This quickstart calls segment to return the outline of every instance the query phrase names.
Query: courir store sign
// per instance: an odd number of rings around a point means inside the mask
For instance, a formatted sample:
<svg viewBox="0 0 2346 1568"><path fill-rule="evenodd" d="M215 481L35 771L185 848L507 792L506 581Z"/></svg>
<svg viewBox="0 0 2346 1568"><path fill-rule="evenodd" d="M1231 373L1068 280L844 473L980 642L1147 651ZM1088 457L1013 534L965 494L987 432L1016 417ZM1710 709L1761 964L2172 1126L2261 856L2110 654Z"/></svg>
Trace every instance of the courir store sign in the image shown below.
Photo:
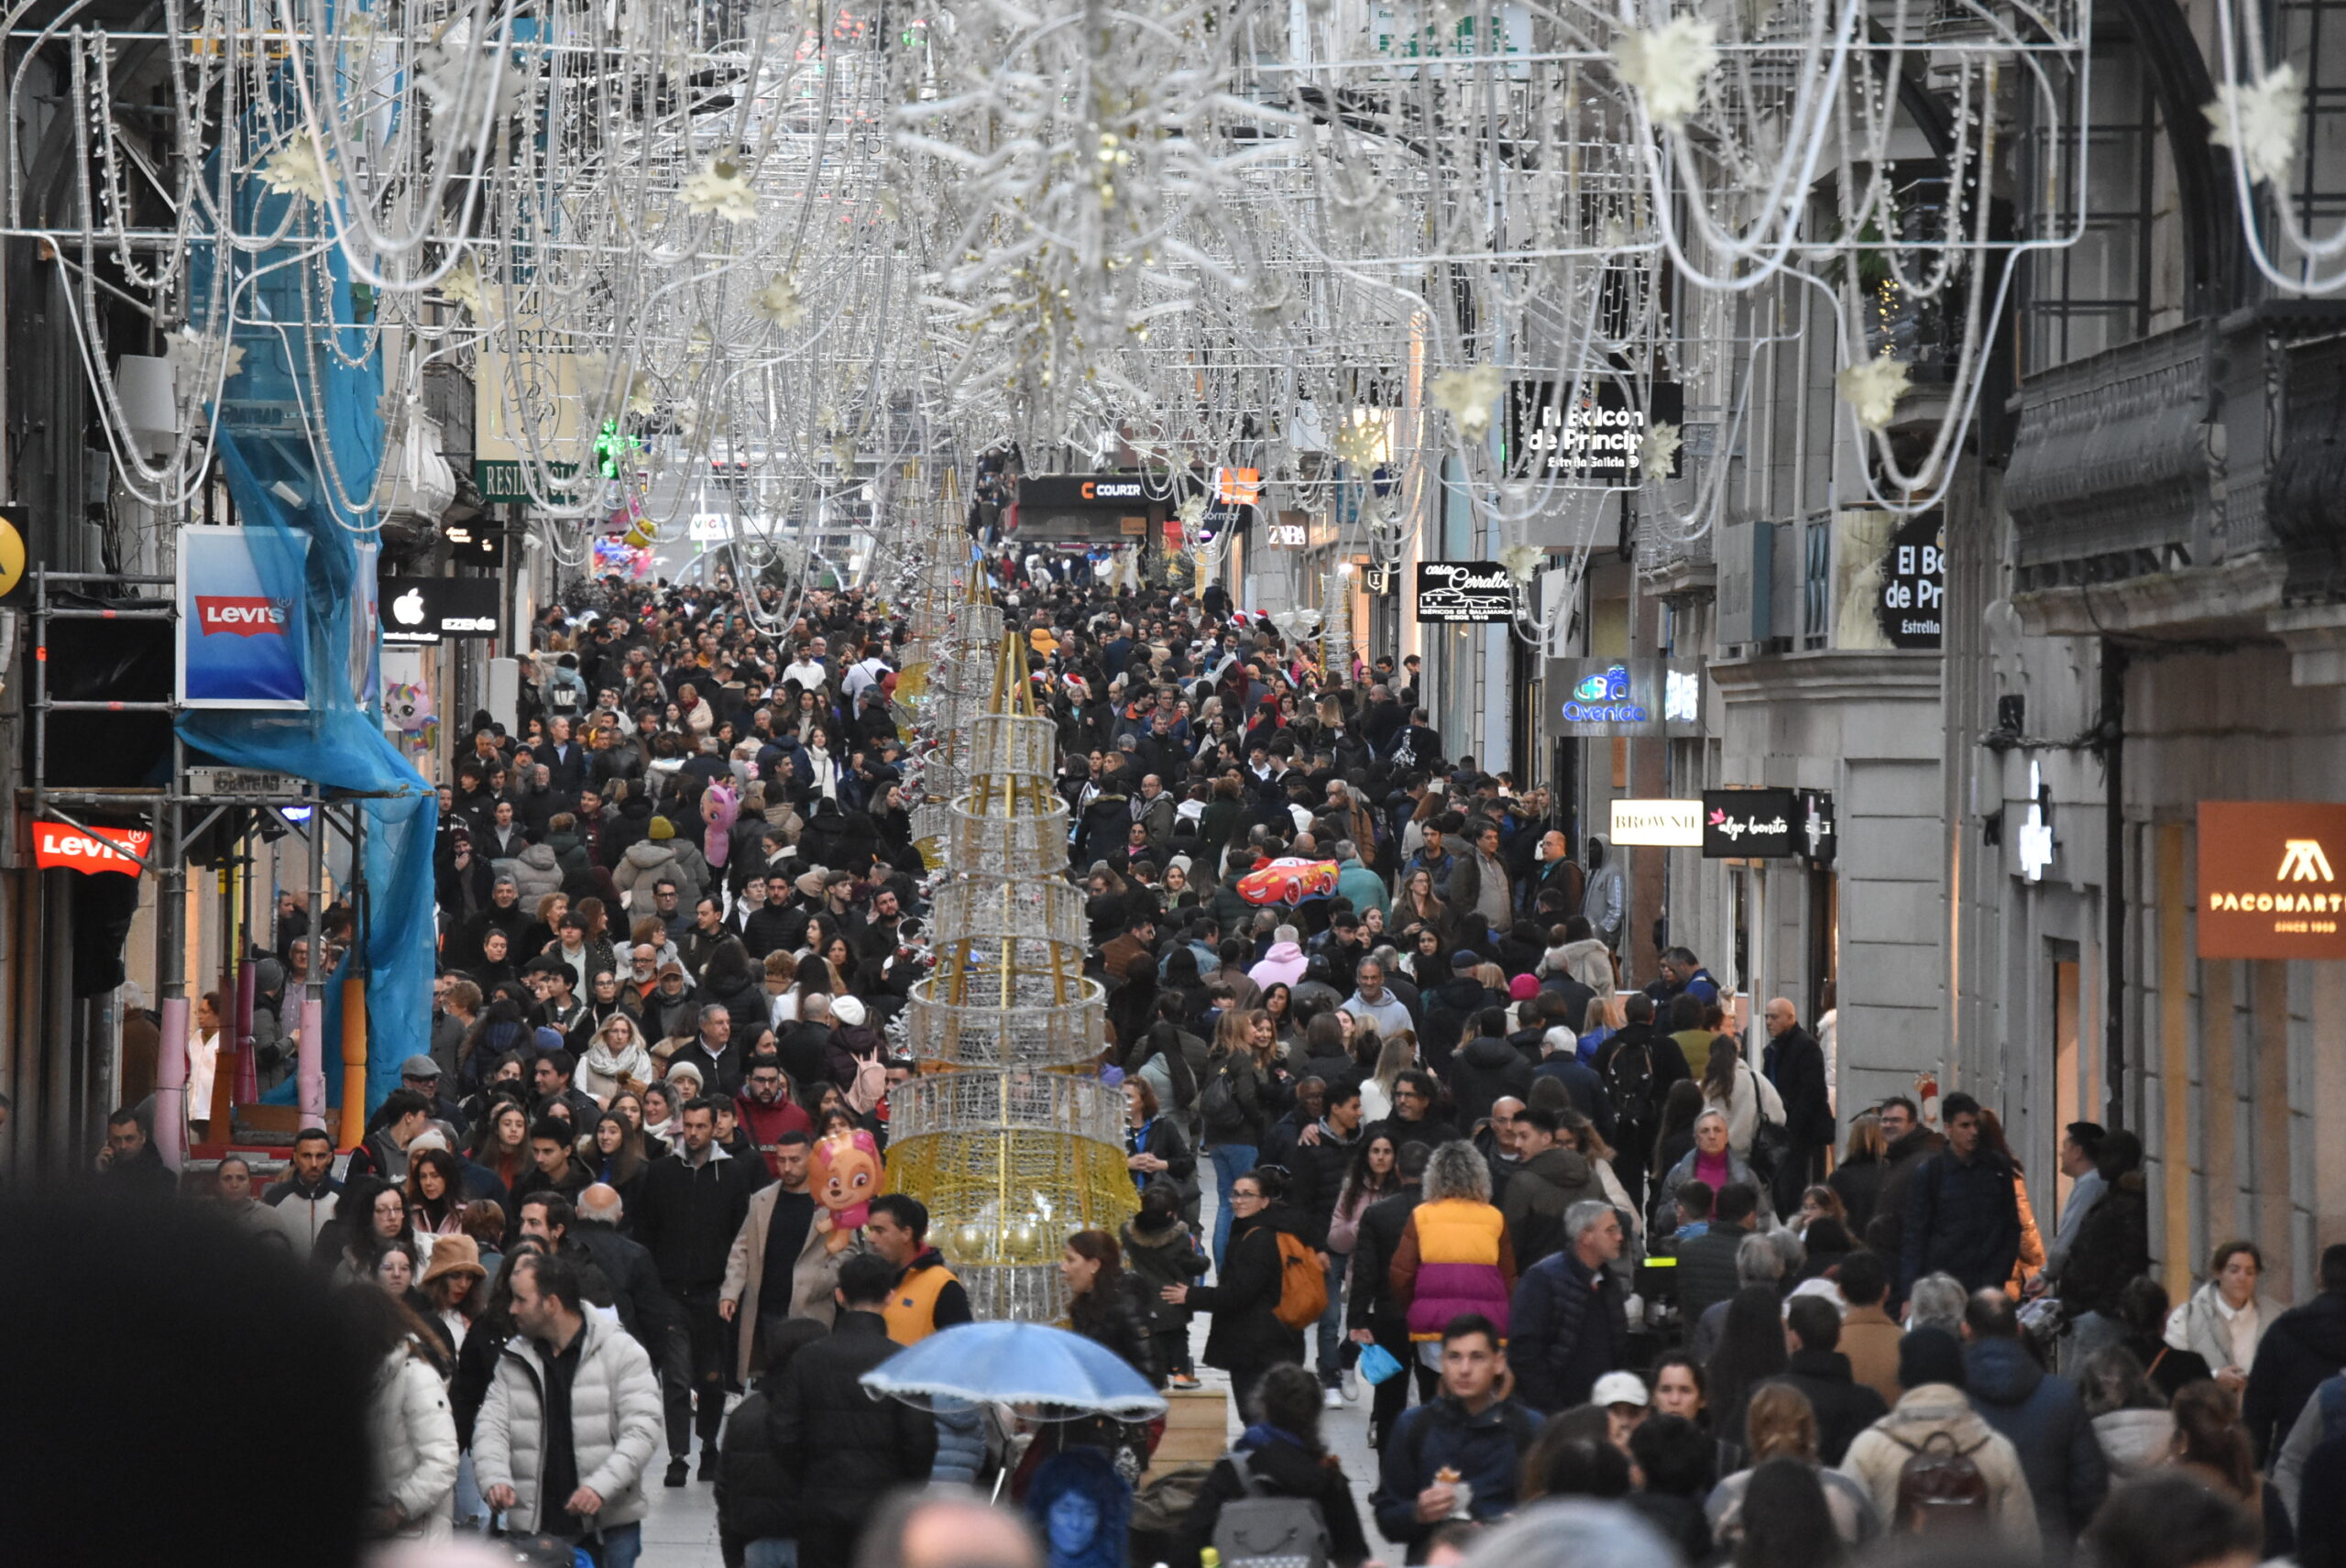
<svg viewBox="0 0 2346 1568"><path fill-rule="evenodd" d="M2208 959L2346 959L2346 804L2202 801L2198 807L2198 954Z"/></svg>

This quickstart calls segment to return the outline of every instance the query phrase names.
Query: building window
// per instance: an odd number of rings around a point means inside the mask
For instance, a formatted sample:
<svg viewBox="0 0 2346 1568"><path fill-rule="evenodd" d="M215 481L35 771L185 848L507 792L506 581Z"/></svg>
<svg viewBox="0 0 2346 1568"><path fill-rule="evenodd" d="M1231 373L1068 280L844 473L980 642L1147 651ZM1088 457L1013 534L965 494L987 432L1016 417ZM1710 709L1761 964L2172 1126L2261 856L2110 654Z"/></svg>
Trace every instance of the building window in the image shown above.
<svg viewBox="0 0 2346 1568"><path fill-rule="evenodd" d="M1812 518L1805 525L1803 585L1803 648L1820 649L1826 645L1831 563L1832 527L1829 518Z"/></svg>
<svg viewBox="0 0 2346 1568"><path fill-rule="evenodd" d="M2282 59L2295 66L2297 79L2305 86L2306 114L2301 153L2290 170L2289 197L2296 204L2298 222L2309 236L2326 237L2346 215L2346 0L2278 0L2275 25Z"/></svg>
<svg viewBox="0 0 2346 1568"><path fill-rule="evenodd" d="M2150 302L2154 165L2158 136L2155 104L2145 64L2132 41L2099 41L2093 46L2088 92L2081 93L2074 75L2059 90L2063 99L2056 126L2031 127L2024 167L2031 188L2024 208L2032 238L2063 238L2073 231L2078 203L2071 182L2077 168L2079 140L2085 144L2084 227L2071 245L2029 253L2026 262L2023 364L2030 372L2054 367L2137 339L2147 334Z"/></svg>

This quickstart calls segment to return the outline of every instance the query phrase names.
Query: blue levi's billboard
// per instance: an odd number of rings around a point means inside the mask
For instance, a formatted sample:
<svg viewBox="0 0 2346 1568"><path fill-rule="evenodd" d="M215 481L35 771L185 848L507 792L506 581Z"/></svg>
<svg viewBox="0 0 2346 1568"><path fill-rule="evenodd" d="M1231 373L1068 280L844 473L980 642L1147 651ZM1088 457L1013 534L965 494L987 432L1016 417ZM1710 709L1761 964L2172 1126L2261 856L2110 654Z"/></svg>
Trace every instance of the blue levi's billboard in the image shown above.
<svg viewBox="0 0 2346 1568"><path fill-rule="evenodd" d="M1573 658L1548 661L1546 684L1552 734L1595 738L1614 737L1688 736L1700 732L1702 676L1699 665L1650 659Z"/></svg>
<svg viewBox="0 0 2346 1568"><path fill-rule="evenodd" d="M180 620L177 652L179 699L185 707L202 708L301 708L308 705L301 658L301 639L306 634L299 589L291 598L276 597L265 587L243 527L194 527L180 530L178 561ZM308 540L295 534L289 541L297 556L306 557Z"/></svg>

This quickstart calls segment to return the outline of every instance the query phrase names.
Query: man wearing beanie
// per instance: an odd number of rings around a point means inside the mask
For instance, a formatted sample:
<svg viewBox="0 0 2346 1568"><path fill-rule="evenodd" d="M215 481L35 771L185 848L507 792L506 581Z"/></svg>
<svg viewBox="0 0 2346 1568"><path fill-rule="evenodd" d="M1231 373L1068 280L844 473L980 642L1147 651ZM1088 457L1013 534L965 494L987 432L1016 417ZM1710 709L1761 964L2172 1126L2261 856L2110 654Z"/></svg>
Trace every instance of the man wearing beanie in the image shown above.
<svg viewBox="0 0 2346 1568"><path fill-rule="evenodd" d="M1840 1470L1867 1488L1892 1533L1913 1533L1918 1522L1900 1517L1901 1479L1919 1455L1958 1471L1967 1462L1985 1486L1985 1519L2006 1550L2035 1555L2041 1549L2034 1502L2015 1448L1975 1413L1966 1393L1966 1367L1960 1345L1953 1335L1932 1327L1908 1332L1900 1344L1899 1378L1902 1395L1889 1413L1852 1440Z"/></svg>

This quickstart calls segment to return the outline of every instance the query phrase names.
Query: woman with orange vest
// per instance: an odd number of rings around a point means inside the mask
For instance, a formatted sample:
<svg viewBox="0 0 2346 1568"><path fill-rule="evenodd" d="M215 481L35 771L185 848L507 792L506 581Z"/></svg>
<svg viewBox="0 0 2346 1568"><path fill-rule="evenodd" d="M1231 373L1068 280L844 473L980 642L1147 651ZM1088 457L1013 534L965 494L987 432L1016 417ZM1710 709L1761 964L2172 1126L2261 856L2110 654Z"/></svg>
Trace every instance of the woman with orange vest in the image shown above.
<svg viewBox="0 0 2346 1568"><path fill-rule="evenodd" d="M1438 1343L1446 1323L1462 1313L1480 1313L1496 1326L1504 1339L1518 1271L1504 1219L1492 1201L1490 1171L1481 1154L1469 1143L1453 1140L1436 1147L1422 1178L1423 1201L1411 1212L1387 1274L1393 1299L1404 1306L1412 1341Z"/></svg>

